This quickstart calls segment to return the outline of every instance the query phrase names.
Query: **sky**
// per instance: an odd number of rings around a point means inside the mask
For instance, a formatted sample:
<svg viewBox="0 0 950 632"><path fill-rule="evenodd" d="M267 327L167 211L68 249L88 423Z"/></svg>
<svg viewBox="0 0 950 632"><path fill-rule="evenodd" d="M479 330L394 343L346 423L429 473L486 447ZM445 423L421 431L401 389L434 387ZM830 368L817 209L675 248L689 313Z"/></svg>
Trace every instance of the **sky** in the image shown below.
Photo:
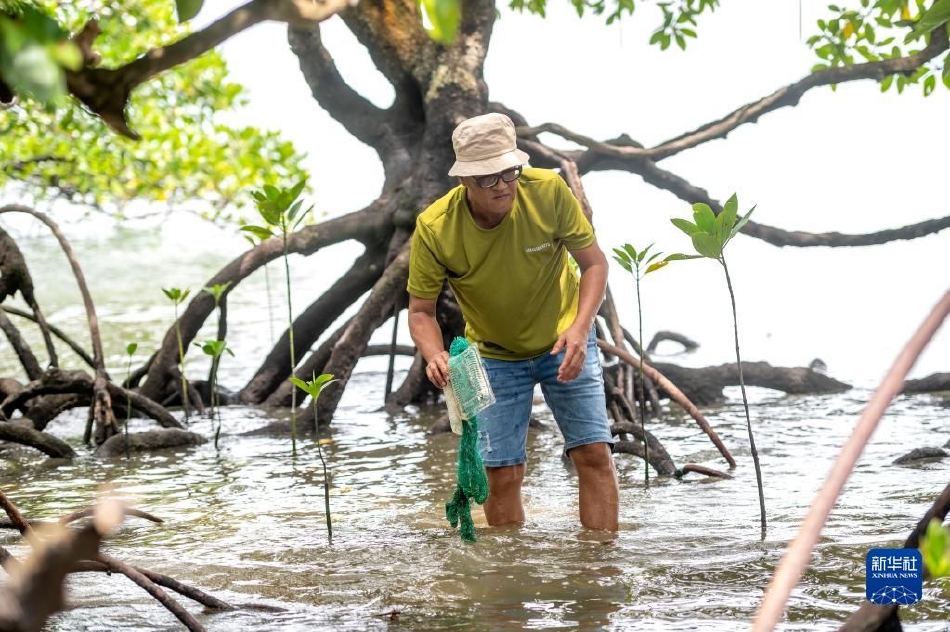
<svg viewBox="0 0 950 632"><path fill-rule="evenodd" d="M551 121L593 138L608 139L624 132L648 146L690 130L804 77L817 59L805 44L826 4L807 0L725 0L716 13L700 17L698 35L685 52L648 46L649 33L659 22L659 11L651 4L639 5L635 15L608 27L598 16L577 17L566 0L551 0L547 19L500 10L485 69L491 99L519 111L532 125ZM790 230L855 233L873 232L950 214L944 188L950 92L942 87L924 99L919 87L883 94L871 81L809 91L796 107L781 109L720 139L659 163L722 200L736 192L742 211L756 205L756 221ZM725 252L735 287L743 358L799 367L821 357L831 375L860 386L876 386L917 326L950 285L950 231L921 239L865 248L778 248L751 238L737 238ZM221 47L234 79L247 87L251 102L234 120L281 131L306 153L315 207L330 217L357 210L376 198L382 184L382 168L374 152L348 135L312 98L286 41L286 26L268 22L235 36ZM642 287L644 340L659 330L673 330L699 341L700 352L676 360L693 366L734 361L731 314L721 267L711 260L675 264L645 279ZM689 205L625 172L587 174L583 181L594 210L594 225L605 252L628 241L639 248L651 243L664 252L688 251L691 244L668 220L691 215ZM394 93L339 18L323 23L325 41L344 77L367 98L385 108ZM945 325L913 371L913 378L950 369L950 333ZM632 279L612 263L610 283L627 327L637 330L637 310ZM207 0L197 26L223 15L234 0ZM546 135L542 139L556 147L572 147L568 142ZM342 248L341 259L359 252Z"/></svg>

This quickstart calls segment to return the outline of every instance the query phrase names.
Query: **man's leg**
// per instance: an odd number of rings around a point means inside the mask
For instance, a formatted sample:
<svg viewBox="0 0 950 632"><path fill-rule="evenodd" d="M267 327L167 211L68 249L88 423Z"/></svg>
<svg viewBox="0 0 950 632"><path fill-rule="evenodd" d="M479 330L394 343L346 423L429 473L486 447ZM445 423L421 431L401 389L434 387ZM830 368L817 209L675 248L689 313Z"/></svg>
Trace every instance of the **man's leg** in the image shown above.
<svg viewBox="0 0 950 632"><path fill-rule="evenodd" d="M574 463L579 479L579 512L582 525L594 529L618 530L618 484L610 449L613 439L607 418L603 377L596 340L592 331L588 341L584 366L578 377L567 383L557 382L557 370L564 357L564 352L548 357L539 369L542 391L564 437L565 450Z"/></svg>
<svg viewBox="0 0 950 632"><path fill-rule="evenodd" d="M568 453L577 470L579 482L579 510L581 524L586 528L616 531L618 527L619 499L619 487L609 445L605 443L592 443L573 448Z"/></svg>
<svg viewBox="0 0 950 632"><path fill-rule="evenodd" d="M478 449L485 465L489 484L489 496L483 507L488 524L494 526L509 524L521 524L524 520L524 511L521 499L521 491L526 469L526 442L535 381L528 361L508 361L485 359L483 363L497 401L478 415L479 428Z"/></svg>
<svg viewBox="0 0 950 632"><path fill-rule="evenodd" d="M524 522L524 510L521 497L521 490L526 468L525 463L502 467L486 467L490 491L489 496L483 507L488 524L492 526L497 526L511 524L520 524Z"/></svg>

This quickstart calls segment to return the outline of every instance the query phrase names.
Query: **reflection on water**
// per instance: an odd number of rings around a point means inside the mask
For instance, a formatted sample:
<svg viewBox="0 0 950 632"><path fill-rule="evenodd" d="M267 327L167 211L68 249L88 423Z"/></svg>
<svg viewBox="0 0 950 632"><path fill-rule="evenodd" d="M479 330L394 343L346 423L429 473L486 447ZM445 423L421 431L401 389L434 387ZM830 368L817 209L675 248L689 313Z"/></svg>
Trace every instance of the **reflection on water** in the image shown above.
<svg viewBox="0 0 950 632"><path fill-rule="evenodd" d="M109 482L138 506L166 520L159 526L132 517L106 547L109 552L129 562L166 573L234 603L276 606L277 612L248 609L212 615L187 602L209 630L415 629L428 630L604 629L609 630L742 630L751 618L774 568L869 393L787 398L759 390L755 408L770 523L767 542L760 543L754 474L744 442L744 421L739 400L709 411L709 418L740 461L734 481L660 480L644 488L640 459L617 456L622 488L621 532L612 538L577 528L574 472L559 456L560 438L556 431L532 431L525 502L528 522L523 529L490 529L476 509L478 543L467 546L445 522L443 512L454 485L455 437L424 434L435 410L393 417L375 410L384 376L364 371L355 375L325 448L331 472L334 542L327 546L321 470L315 447L307 442L294 462L286 437L240 436L286 413L237 408L225 409L220 452L213 445L108 461L86 458L54 465L24 449L6 452L2 486L31 518L51 518L87 505L101 482ZM829 630L863 600L864 555L870 547L898 546L945 484L950 463L900 467L889 462L911 447L943 444L948 428L939 398L925 396L898 400L867 450L831 518L808 571L791 602L784 630ZM89 574L70 579L71 611L56 616L51 630L180 629L174 618L124 578ZM678 463L693 461L719 468L724 466L695 424L675 411L655 427ZM946 589L932 584L921 603L903 613L915 630L943 630L950 597ZM79 446L85 413L76 411L54 423L53 432ZM1 542L19 556L25 553L19 539L8 531ZM192 423L200 431L211 425L202 418Z"/></svg>

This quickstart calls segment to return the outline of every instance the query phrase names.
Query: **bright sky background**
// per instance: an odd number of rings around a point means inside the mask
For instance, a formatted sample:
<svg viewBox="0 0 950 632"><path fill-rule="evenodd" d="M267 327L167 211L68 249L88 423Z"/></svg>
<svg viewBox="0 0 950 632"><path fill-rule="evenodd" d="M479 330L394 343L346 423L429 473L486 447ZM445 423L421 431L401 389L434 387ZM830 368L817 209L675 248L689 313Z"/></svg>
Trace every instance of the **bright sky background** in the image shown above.
<svg viewBox="0 0 950 632"><path fill-rule="evenodd" d="M578 19L566 0L550 0L549 18L513 14L505 8L495 27L486 69L491 98L521 112L530 123L556 122L584 135L604 139L625 133L649 146L694 128L803 77L816 59L805 43L827 3L808 0L726 0L714 14L704 16L686 52L647 46L650 31L659 23L659 9L639 4L636 15L608 28L596 15ZM780 110L719 140L659 163L723 200L736 191L743 210L755 203L757 221L797 231L861 233L896 227L950 214L945 191L946 147L950 145L950 94L942 87L925 100L919 87L882 95L873 82L809 91L797 107ZM950 231L918 240L858 249L779 249L752 238L738 238L726 251L737 294L743 359L802 366L817 356L828 362L829 374L861 386L874 386L930 309L950 285ZM286 40L286 26L264 23L228 41L222 49L235 79L248 87L252 102L239 119L267 128L279 128L307 154L316 207L334 217L360 208L375 198L382 184L381 165L373 152L353 139L313 101ZM683 361L695 366L733 361L730 311L721 268L709 260L677 264L647 278L643 287L645 340L661 329L676 330L702 343L700 352ZM665 253L688 249L689 241L668 222L671 216L689 216L690 206L628 174L607 172L584 177L601 245L606 250L628 241L640 247L653 242ZM365 96L385 107L393 93L339 19L324 23L324 38L344 76ZM917 377L950 369L950 327L945 326L912 374ZM633 283L614 263L610 282L628 328L637 329ZM234 0L208 0L197 24L221 16ZM348 266L355 250L335 255L338 269ZM558 138L547 138L552 145L569 146Z"/></svg>

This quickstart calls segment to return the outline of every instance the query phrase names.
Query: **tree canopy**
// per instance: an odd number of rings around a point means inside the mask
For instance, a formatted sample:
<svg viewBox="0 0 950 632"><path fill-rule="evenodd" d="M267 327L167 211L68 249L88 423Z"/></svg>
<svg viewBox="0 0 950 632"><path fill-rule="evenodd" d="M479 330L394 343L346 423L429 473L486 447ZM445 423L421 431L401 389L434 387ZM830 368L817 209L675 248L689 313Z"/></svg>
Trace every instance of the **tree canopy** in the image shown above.
<svg viewBox="0 0 950 632"><path fill-rule="evenodd" d="M0 111L0 127L8 132L0 136L0 153L3 157L0 184L34 197L58 197L120 217L153 213L159 208L193 211L211 220L228 220L250 201L245 192L261 184L302 177L301 155L291 143L272 131L229 125L227 115L245 104L246 89L228 80L227 67L220 55L212 50L143 82L132 91L126 112L137 139L115 132L78 99L62 98L50 87L38 95L22 93L17 103ZM179 40L191 30L176 20L173 3L141 0L120 5L99 2L55 3L55 16L65 32L78 33L94 16L101 32L94 41L98 67L121 68L160 46Z"/></svg>

